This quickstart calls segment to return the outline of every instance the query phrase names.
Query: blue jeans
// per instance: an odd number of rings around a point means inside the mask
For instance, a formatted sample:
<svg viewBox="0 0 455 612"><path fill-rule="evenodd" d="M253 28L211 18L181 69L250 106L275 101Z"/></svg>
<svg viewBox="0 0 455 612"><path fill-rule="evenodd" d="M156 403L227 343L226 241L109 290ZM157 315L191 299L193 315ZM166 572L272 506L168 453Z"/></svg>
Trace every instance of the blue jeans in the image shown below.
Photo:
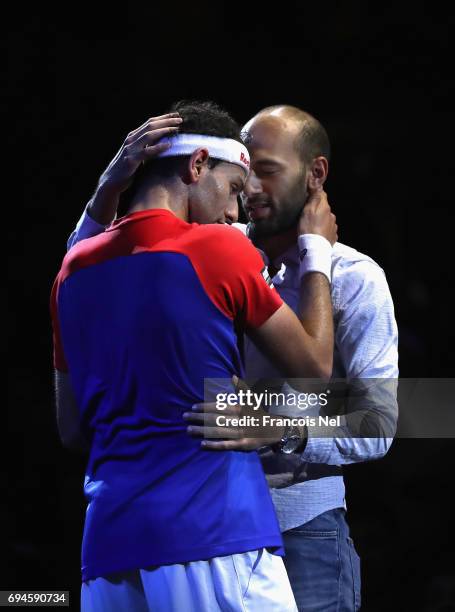
<svg viewBox="0 0 455 612"><path fill-rule="evenodd" d="M284 559L285 564L297 604L299 612L353 612L360 609L360 559L350 537L344 509L338 508L321 514L310 521L283 534L286 555Z"/></svg>

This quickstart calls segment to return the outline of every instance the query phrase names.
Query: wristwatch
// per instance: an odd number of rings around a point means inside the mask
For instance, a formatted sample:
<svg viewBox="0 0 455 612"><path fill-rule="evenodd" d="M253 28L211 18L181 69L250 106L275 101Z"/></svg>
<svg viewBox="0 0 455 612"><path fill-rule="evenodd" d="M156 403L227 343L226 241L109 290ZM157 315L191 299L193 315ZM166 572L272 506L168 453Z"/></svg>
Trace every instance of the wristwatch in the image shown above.
<svg viewBox="0 0 455 612"><path fill-rule="evenodd" d="M302 436L300 429L297 426L287 425L281 439L276 446L276 450L284 454L290 454L297 451L304 450L304 445L306 445L307 436Z"/></svg>

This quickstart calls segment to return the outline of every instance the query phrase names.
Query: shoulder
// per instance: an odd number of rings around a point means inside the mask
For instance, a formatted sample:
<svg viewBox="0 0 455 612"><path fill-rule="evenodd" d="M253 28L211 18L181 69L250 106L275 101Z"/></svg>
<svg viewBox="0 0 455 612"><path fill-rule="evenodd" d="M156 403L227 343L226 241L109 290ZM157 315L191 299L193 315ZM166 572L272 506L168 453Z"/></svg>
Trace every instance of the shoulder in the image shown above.
<svg viewBox="0 0 455 612"><path fill-rule="evenodd" d="M367 255L353 248L338 242L333 246L332 261L332 276L335 282L347 278L357 278L357 280L366 280L369 278L385 278L384 271L377 262Z"/></svg>
<svg viewBox="0 0 455 612"><path fill-rule="evenodd" d="M116 254L122 254L116 252L115 246L108 249L110 242L108 234L103 232L98 235L81 240L74 245L66 254L63 260L61 268L61 280L62 282L73 273L83 268L100 263L105 259Z"/></svg>
<svg viewBox="0 0 455 612"><path fill-rule="evenodd" d="M353 265L361 263L370 264L381 269L378 263L373 259L367 255L359 251L340 242L336 242L333 248L332 261L332 265L341 269L348 268Z"/></svg>
<svg viewBox="0 0 455 612"><path fill-rule="evenodd" d="M335 305L341 306L348 301L359 299L363 296L367 299L376 300L385 296L390 297L388 285L384 271L378 263L370 257L351 247L338 242L333 246L332 265L332 289Z"/></svg>
<svg viewBox="0 0 455 612"><path fill-rule="evenodd" d="M227 241L236 240L242 242L246 241L247 243L251 244L242 228L242 224L235 224L231 225L227 224L209 224L203 225L194 223L190 225L191 229L188 235L195 239L209 239Z"/></svg>
<svg viewBox="0 0 455 612"><path fill-rule="evenodd" d="M247 260L250 258L256 259L260 256L257 250L246 236L240 231L238 227L220 224L202 225L193 224L190 231L186 233L185 240L188 247L196 252L203 252L206 256L209 252L213 257L227 257L240 261Z"/></svg>

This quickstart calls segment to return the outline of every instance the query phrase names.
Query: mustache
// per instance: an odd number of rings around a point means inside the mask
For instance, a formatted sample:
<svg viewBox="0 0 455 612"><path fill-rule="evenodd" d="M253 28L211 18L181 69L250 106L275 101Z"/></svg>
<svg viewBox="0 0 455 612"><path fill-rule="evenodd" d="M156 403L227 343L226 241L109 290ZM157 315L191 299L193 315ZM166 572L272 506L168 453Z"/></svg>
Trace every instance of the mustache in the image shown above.
<svg viewBox="0 0 455 612"><path fill-rule="evenodd" d="M243 196L242 199L242 205L246 208L253 208L267 205L271 205L270 199L268 197L260 196L255 196L251 197Z"/></svg>

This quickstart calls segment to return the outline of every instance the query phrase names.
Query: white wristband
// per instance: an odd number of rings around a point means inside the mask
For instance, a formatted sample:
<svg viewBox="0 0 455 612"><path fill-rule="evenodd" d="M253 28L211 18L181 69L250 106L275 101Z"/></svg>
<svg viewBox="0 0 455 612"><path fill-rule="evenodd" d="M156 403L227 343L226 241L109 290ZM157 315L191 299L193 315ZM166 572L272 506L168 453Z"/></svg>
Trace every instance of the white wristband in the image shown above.
<svg viewBox="0 0 455 612"><path fill-rule="evenodd" d="M298 236L298 242L300 265L299 269L300 281L306 273L315 272L319 272L325 275L330 283L331 279L332 246L328 240L322 236L317 234L303 234Z"/></svg>

